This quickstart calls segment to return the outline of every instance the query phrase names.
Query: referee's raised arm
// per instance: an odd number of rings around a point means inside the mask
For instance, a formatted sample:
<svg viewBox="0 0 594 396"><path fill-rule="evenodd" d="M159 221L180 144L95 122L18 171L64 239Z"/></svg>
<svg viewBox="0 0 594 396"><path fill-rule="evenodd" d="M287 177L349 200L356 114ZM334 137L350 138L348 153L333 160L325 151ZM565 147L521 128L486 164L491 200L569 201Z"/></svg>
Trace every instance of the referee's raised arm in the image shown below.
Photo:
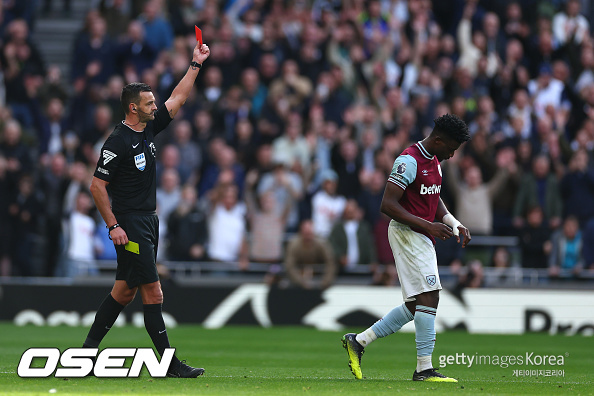
<svg viewBox="0 0 594 396"><path fill-rule="evenodd" d="M205 44L200 45L198 42L193 51L193 57L187 72L175 88L169 98L165 103L165 105L172 120L182 105L185 103L190 93L196 78L203 62L209 57L210 53L209 47Z"/></svg>

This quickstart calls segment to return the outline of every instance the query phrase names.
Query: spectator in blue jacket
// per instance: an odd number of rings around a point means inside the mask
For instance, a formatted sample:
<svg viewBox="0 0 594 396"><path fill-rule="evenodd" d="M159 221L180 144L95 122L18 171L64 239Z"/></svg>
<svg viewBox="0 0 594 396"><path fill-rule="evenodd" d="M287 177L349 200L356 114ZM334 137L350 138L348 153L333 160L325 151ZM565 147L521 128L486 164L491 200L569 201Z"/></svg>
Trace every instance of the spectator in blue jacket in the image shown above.
<svg viewBox="0 0 594 396"><path fill-rule="evenodd" d="M160 2L157 0L151 0L146 3L144 7L143 12L139 19L143 24L145 29L145 37L146 41L152 48L156 52L171 48L174 40L172 25L162 16Z"/></svg>
<svg viewBox="0 0 594 396"><path fill-rule="evenodd" d="M563 200L564 216L572 215L577 217L582 225L586 224L590 219L594 217L594 184L594 170L588 168L589 159L588 154L583 148L574 153L569 163L569 171L562 179L560 185L561 196Z"/></svg>
<svg viewBox="0 0 594 396"><path fill-rule="evenodd" d="M582 251L583 241L581 232L579 228L579 223L577 218L573 216L569 216L564 221L561 229L555 232L552 237L552 250L549 259L549 272L551 277L557 277L564 274L562 272L563 270L571 272L572 275L579 276L584 267L582 256Z"/></svg>
<svg viewBox="0 0 594 396"><path fill-rule="evenodd" d="M583 241L582 254L585 268L592 270L594 270L594 219L591 219L584 228L583 233Z"/></svg>

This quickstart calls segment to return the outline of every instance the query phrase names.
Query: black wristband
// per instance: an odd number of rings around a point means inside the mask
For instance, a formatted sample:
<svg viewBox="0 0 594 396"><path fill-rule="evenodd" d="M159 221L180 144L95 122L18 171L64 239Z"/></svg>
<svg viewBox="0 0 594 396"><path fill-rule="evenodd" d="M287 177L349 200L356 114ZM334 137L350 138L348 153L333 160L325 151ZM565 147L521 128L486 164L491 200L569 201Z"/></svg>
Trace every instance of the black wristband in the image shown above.
<svg viewBox="0 0 594 396"><path fill-rule="evenodd" d="M191 61L190 64L191 67L198 67L196 68L201 69L202 66L203 65L195 61Z"/></svg>
<svg viewBox="0 0 594 396"><path fill-rule="evenodd" d="M108 236L111 241L112 239L112 238L110 234L111 231L116 228L121 227L119 224L120 223L117 223L115 224L110 227L106 226L107 229L108 227Z"/></svg>

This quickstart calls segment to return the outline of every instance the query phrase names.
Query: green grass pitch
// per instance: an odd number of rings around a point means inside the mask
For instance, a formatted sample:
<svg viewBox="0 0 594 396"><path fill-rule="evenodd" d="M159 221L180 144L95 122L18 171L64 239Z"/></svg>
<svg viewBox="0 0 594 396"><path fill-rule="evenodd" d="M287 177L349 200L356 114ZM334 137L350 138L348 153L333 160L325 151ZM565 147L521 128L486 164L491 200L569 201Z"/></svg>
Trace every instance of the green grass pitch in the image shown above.
<svg viewBox="0 0 594 396"><path fill-rule="evenodd" d="M348 368L346 354L340 342L342 333L320 331L303 327L276 327L269 329L236 326L215 330L206 330L199 326L180 326L168 331L172 344L178 348L178 355L192 365L206 368L206 375L195 379L150 378L145 371L139 378L119 379L101 379L92 377L79 379L59 379L52 377L43 379L19 378L15 372L21 355L28 347L57 347L61 349L80 346L88 329L80 327L19 327L6 323L0 325L0 395L15 394L46 395L53 388L56 394L82 395L87 394L125 395L159 394L168 395L307 395L367 395L400 393L431 394L594 394L594 337L576 336L572 337L535 334L516 336L490 335L470 335L460 332L439 333L433 361L437 366L439 356L460 353L486 355L524 355L528 352L543 355L565 355L565 364L561 367L535 367L539 369L563 368L565 376L515 377L512 370L529 368L525 366L503 368L491 365L475 365L470 368L460 365L451 365L441 371L460 380L455 384L421 383L410 380L416 363L415 355L414 334L400 333L380 340L368 347L363 358L364 380L356 381ZM151 347L150 339L143 328L124 327L111 330L101 347Z"/></svg>

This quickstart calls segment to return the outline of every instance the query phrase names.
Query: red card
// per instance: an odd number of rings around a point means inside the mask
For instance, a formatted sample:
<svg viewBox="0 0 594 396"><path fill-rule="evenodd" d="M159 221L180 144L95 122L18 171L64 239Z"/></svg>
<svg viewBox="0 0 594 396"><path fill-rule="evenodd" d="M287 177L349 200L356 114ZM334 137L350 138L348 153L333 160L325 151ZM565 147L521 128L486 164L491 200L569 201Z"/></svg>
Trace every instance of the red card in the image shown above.
<svg viewBox="0 0 594 396"><path fill-rule="evenodd" d="M201 46L202 44L202 33L200 28L199 28L195 25L196 40L198 41Z"/></svg>

